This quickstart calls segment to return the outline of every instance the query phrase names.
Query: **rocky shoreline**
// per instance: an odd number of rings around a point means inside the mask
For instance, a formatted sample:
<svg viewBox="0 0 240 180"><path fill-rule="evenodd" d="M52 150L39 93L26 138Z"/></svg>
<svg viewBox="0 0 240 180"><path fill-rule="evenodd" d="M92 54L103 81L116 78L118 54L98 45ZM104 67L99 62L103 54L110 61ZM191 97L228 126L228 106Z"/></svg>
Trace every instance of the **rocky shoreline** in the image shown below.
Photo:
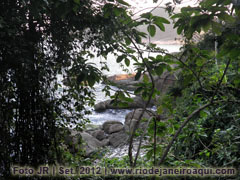
<svg viewBox="0 0 240 180"><path fill-rule="evenodd" d="M80 149L75 149L78 147L85 150L85 155L88 157L95 153L101 148L109 147L111 149L123 149L125 146L124 151L127 151L126 147L127 147L130 134L132 133L134 127L138 124L138 128L142 130L146 128L147 124L146 120L150 119L157 114L157 113L149 109L145 111L139 123L138 122L146 102L140 97L136 96L133 98L133 102L129 103L128 107L123 107L131 109L133 110L126 115L124 123L114 120L105 121L103 124L95 128L86 129L85 131L81 132L71 130L66 139L65 143L72 152L76 152ZM116 75L108 77L108 81L112 84L120 88L127 90L135 90L138 83L142 81L142 76L137 82L134 78L134 74L130 75ZM169 88L175 83L176 79L175 75L165 71L161 77L154 77L155 86L162 94L166 93ZM94 107L95 111L102 112L108 109L121 109L122 107L111 104L111 100L107 100L98 103ZM150 108L157 103L152 101L149 105ZM78 143L84 141L84 145L79 147Z"/></svg>
<svg viewBox="0 0 240 180"><path fill-rule="evenodd" d="M144 109L137 109L127 114L125 120L124 124L118 121L107 121L97 128L91 129L86 130L82 132L74 131L76 130L71 130L69 134L67 135L65 139L65 143L68 147L71 152L76 152L80 149L71 149L78 147L85 150L85 154L86 156L90 156L98 151L98 149L104 147L109 146L113 148L118 148L128 144L129 135L133 130L134 126L136 126L136 125L143 110ZM146 128L146 121L143 120L145 119L149 119L154 115L154 111L146 111L143 115L137 128L143 129ZM78 144L82 139L85 143L83 147L79 147Z"/></svg>

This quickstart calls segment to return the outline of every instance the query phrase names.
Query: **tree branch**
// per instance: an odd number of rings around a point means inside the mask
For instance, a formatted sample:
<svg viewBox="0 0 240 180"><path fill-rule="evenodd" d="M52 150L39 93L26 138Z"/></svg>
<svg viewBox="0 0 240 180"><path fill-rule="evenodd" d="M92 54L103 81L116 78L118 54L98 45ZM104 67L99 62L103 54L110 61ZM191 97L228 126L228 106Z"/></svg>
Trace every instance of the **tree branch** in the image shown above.
<svg viewBox="0 0 240 180"><path fill-rule="evenodd" d="M168 153L174 142L183 129L192 118L193 117L197 114L204 109L208 107L212 104L214 103L212 102L210 102L200 107L190 114L187 118L183 123L176 133L175 134L174 136L168 145L163 155L158 164L159 165L161 165L164 161L167 156Z"/></svg>

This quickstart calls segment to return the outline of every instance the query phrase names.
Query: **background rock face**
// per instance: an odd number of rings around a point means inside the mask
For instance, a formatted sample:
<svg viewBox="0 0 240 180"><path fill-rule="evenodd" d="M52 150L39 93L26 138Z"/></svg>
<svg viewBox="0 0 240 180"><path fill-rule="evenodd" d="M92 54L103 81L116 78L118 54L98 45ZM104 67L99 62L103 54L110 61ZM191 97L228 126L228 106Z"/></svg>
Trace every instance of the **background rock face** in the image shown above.
<svg viewBox="0 0 240 180"><path fill-rule="evenodd" d="M132 133L133 129L136 125L139 120L139 118L143 110L144 109L137 109L127 114L125 118L124 128L126 132ZM150 111L145 111L141 119L138 127L137 128L145 129L147 124L147 122L145 121L143 122L142 120L146 118L147 120L151 118L154 114L154 112L152 111L148 112Z"/></svg>
<svg viewBox="0 0 240 180"><path fill-rule="evenodd" d="M124 74L122 75L116 75L108 77L108 81L117 87L121 89L123 89L133 91L137 88L137 84L143 81L143 76L141 76L139 80L135 82L134 74L130 75ZM166 93L170 87L172 87L176 81L176 74L173 74L167 71L166 71L160 76L155 76L153 77L156 89L160 91L162 95ZM103 111L107 109L123 109L123 108L117 105L111 103L111 100L108 100L97 103L94 107L95 111ZM133 102L129 102L127 107L124 107L125 108L124 109L131 108L129 109L143 108L146 103L141 97L135 96L136 97L131 97L133 98ZM152 100L149 105L149 107L153 107L151 106L158 104ZM146 74L146 75L150 76L147 74ZM124 78L121 77L123 76Z"/></svg>
<svg viewBox="0 0 240 180"><path fill-rule="evenodd" d="M140 97L136 96L137 97L133 97L133 102L129 102L127 107L121 107L117 105L111 103L111 100L108 100L97 103L94 107L95 111L101 112L107 109L128 109L128 108L130 109L143 108L146 102ZM153 101L152 103L151 101L149 106L153 106Z"/></svg>
<svg viewBox="0 0 240 180"><path fill-rule="evenodd" d="M167 71L166 71L160 76L162 77L155 78L155 85L158 90L163 94L165 94L169 88L173 86L176 80L177 80L175 74L173 74Z"/></svg>

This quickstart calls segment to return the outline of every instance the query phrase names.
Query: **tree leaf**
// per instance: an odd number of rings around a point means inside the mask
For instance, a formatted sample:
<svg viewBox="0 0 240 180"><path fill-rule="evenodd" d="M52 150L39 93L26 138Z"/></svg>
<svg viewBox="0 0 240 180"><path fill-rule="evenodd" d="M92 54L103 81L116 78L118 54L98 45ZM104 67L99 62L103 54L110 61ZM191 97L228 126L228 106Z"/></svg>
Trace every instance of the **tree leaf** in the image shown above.
<svg viewBox="0 0 240 180"><path fill-rule="evenodd" d="M149 25L147 28L148 31L151 37L153 37L156 33L156 27L153 25Z"/></svg>
<svg viewBox="0 0 240 180"><path fill-rule="evenodd" d="M152 13L148 12L148 13L141 14L142 19L143 18L150 19L153 17Z"/></svg>
<svg viewBox="0 0 240 180"><path fill-rule="evenodd" d="M88 85L91 87L93 87L95 83L96 82L94 77L90 76L87 78Z"/></svg>
<svg viewBox="0 0 240 180"><path fill-rule="evenodd" d="M231 50L230 49L229 56L233 59L234 59L240 56L240 49L236 48L235 48Z"/></svg>
<svg viewBox="0 0 240 180"><path fill-rule="evenodd" d="M74 0L75 3L80 5L80 0Z"/></svg>
<svg viewBox="0 0 240 180"><path fill-rule="evenodd" d="M157 111L158 115L161 115L163 112L163 107L162 106L158 106Z"/></svg>
<svg viewBox="0 0 240 180"><path fill-rule="evenodd" d="M218 15L219 19L220 19L229 23L234 23L235 19L234 17L224 12L223 12Z"/></svg>
<svg viewBox="0 0 240 180"><path fill-rule="evenodd" d="M206 32L211 28L211 22L209 21L202 26L202 27L205 33Z"/></svg>
<svg viewBox="0 0 240 180"><path fill-rule="evenodd" d="M165 26L160 22L155 22L155 23L159 28L160 30L164 32L165 30Z"/></svg>
<svg viewBox="0 0 240 180"><path fill-rule="evenodd" d="M143 82L146 83L150 82L149 81L149 78L145 73L143 77Z"/></svg>
<svg viewBox="0 0 240 180"><path fill-rule="evenodd" d="M212 28L213 32L217 34L217 35L221 35L222 31L222 25L219 24L219 23L212 21Z"/></svg>
<svg viewBox="0 0 240 180"><path fill-rule="evenodd" d="M165 18L157 16L154 16L154 22L162 23L166 24L170 24L170 22Z"/></svg>
<svg viewBox="0 0 240 180"><path fill-rule="evenodd" d="M137 88L134 92L135 95L142 93L140 92L143 91L143 86L142 88L141 86Z"/></svg>
<svg viewBox="0 0 240 180"><path fill-rule="evenodd" d="M128 3L123 0L115 0L119 3L127 6L130 6Z"/></svg>
<svg viewBox="0 0 240 180"><path fill-rule="evenodd" d="M84 72L82 72L82 73L78 75L77 80L77 81L79 84L86 79L86 76Z"/></svg>
<svg viewBox="0 0 240 180"><path fill-rule="evenodd" d="M131 40L129 38L125 38L125 42L128 47L131 43Z"/></svg>
<svg viewBox="0 0 240 180"><path fill-rule="evenodd" d="M178 27L177 30L178 35L180 35L182 32L184 28L184 26L182 25Z"/></svg>
<svg viewBox="0 0 240 180"><path fill-rule="evenodd" d="M116 61L118 62L116 63L120 63L126 56L124 55L120 55L122 56L118 56Z"/></svg>
<svg viewBox="0 0 240 180"><path fill-rule="evenodd" d="M161 65L155 68L156 75L157 74L159 76L161 76L163 72L163 67Z"/></svg>
<svg viewBox="0 0 240 180"><path fill-rule="evenodd" d="M139 80L141 76L141 71L138 71L135 76L135 80Z"/></svg>
<svg viewBox="0 0 240 180"><path fill-rule="evenodd" d="M199 4L202 6L207 8L210 7L218 2L220 0L207 0L203 1Z"/></svg>
<svg viewBox="0 0 240 180"><path fill-rule="evenodd" d="M130 64L130 60L127 58L125 58L125 63L128 67Z"/></svg>
<svg viewBox="0 0 240 180"><path fill-rule="evenodd" d="M116 16L119 16L122 12L123 9L115 7L114 7L113 11Z"/></svg>

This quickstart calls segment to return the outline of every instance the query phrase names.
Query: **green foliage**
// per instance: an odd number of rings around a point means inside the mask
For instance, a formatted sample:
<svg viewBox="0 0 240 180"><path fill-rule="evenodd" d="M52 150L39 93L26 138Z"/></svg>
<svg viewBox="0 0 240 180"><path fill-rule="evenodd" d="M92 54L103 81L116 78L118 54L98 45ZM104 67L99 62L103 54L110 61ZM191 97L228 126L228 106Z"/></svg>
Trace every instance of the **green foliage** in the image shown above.
<svg viewBox="0 0 240 180"><path fill-rule="evenodd" d="M182 8L181 13L172 16L173 19L177 19L175 25L179 34L182 33L187 39L182 55L183 59L180 64L181 69L183 69L179 75L180 80L176 86L175 90L180 91L180 93L175 93L172 88L172 96L176 100L163 103L163 107L173 110L167 111L172 118L169 121L169 125L168 129L170 134L174 134L179 127L194 110L212 100L221 101L205 109L196 114L179 135L171 149L165 163L166 165L177 166L218 166L216 167L230 166L239 167L239 142L238 138L239 130L238 128L239 120L238 116L239 112L239 95L236 94L238 88L234 82L239 75L239 62L239 42L238 19L237 15L230 15L227 7L231 1L220 1L214 0L212 1L202 1L199 7L190 7ZM210 33L205 35L204 40L198 43L198 47L190 41L194 33L203 31ZM217 39L219 53L215 57L214 46L214 40ZM215 38L213 34L219 35ZM214 20L219 17L219 21Z"/></svg>
<svg viewBox="0 0 240 180"><path fill-rule="evenodd" d="M117 4L109 3L102 5L97 5L95 1L85 0L68 0L64 1L60 0L34 1L28 0L18 1L2 0L0 4L0 103L0 140L1 144L0 151L1 155L0 166L1 171L0 176L9 176L10 164L16 164L32 166L37 166L40 164L51 164L66 161L78 161L82 160L82 154L77 155L75 160L69 151L62 150L61 143L65 135L65 127L70 127L82 130L87 120L83 115L91 113L85 107L94 105L94 95L92 92L94 84L102 80L102 72L91 63L88 63L88 59L94 57L93 53L89 51L90 48L95 49L95 53L99 56L107 57L107 54L118 49L118 45L125 39L117 25L120 19L132 19L127 15L125 7L129 5L124 0L116 0ZM126 65L130 65L130 61L126 56L125 61ZM60 136L59 128L62 131Z"/></svg>
<svg viewBox="0 0 240 180"><path fill-rule="evenodd" d="M230 166L239 167L240 157L239 118L239 86L240 55L239 6L232 6L232 1L213 0L201 1L198 7L185 7L177 14L171 16L178 34L182 34L186 41L181 53L176 55L170 54L150 42L146 43L141 39L146 38L150 41L156 34L157 28L165 32L164 24L170 23L167 19L154 15L150 12L142 14L139 19L133 20L126 9L130 5L122 0L111 0L102 5L96 5L94 1L73 0L43 1L17 1L3 0L0 4L0 85L1 155L1 165L7 170L12 163L37 166L38 164L63 162L76 165L79 160L87 164L91 161L84 161L82 151L75 155L62 147L63 138L66 134L64 127L73 126L81 130L87 121L83 115L91 113L84 107L94 105L94 84L99 82L103 79L102 72L87 60L95 56L88 49L95 48L97 56L106 57L111 52L119 58L115 60L119 63L124 62L126 66L135 65L136 74L135 79L140 80L134 94L139 95L147 102L146 108L152 100L161 102L154 117L148 121L147 134L150 143L144 147L146 151L146 158L134 161L125 157L121 160L117 159L104 159L104 166L123 167L142 165L153 166L163 159L164 165L173 166ZM178 84L169 93L159 98L161 94L155 85L154 78L159 77L166 71L176 73L179 69ZM119 90L111 97L113 103L121 107L127 107L133 100L128 92ZM206 33L205 39L197 44L193 40L194 35L202 32ZM211 41L217 39L219 53L215 52ZM138 26L146 25L147 33L138 31ZM136 133L140 137L145 131L141 129L130 137L130 143ZM59 83L57 76L61 76L65 79L63 83ZM106 86L104 90L108 96L110 87ZM209 103L206 107L197 111L201 107ZM152 57L151 52L159 53ZM173 9L168 5L169 13ZM144 51L148 51L148 55L144 56ZM105 65L101 70L109 68ZM3 175L9 175L8 171ZM166 116L167 120L161 117Z"/></svg>
<svg viewBox="0 0 240 180"><path fill-rule="evenodd" d="M151 74L161 76L164 71L175 72L180 69L181 71L178 76L179 82L166 96L161 98L161 103L157 110L158 115L163 113L169 117L167 121L156 123L156 119L150 121L148 128L148 135L151 143L143 148L147 149L146 158L153 164L162 157L166 147L182 125L183 130L178 133L174 142L167 151L168 155L166 158L164 165L175 166L192 166L196 167L207 166L239 166L239 140L238 136L239 132L239 120L238 116L239 112L239 95L237 94L239 89L239 49L239 39L240 35L239 28L239 19L238 8L233 6L232 9L228 9L231 1L210 0L212 1L201 1L198 7L186 7L181 9L181 12L172 16L175 21L174 26L177 30L178 34L182 34L185 38L185 44L183 50L176 56L167 54L154 57L150 55L151 52L161 52L154 45L150 43L146 45L150 53L147 57L140 56L142 61L134 63L137 67L136 81L142 76L142 83L139 83L137 88L134 93L141 96L146 100L153 98L160 93L153 88L154 83L151 78ZM160 23L168 23L149 13L141 15L142 20L140 22L147 25L148 36L153 37L156 32L155 24L163 31L165 30ZM197 44L193 42L193 36L198 33L205 32L205 39ZM196 110L209 102L212 103L209 107L202 110L195 114ZM214 51L214 44L215 38L218 43L218 53ZM176 69L171 67L172 64L177 64ZM185 125L183 123L190 118Z"/></svg>

